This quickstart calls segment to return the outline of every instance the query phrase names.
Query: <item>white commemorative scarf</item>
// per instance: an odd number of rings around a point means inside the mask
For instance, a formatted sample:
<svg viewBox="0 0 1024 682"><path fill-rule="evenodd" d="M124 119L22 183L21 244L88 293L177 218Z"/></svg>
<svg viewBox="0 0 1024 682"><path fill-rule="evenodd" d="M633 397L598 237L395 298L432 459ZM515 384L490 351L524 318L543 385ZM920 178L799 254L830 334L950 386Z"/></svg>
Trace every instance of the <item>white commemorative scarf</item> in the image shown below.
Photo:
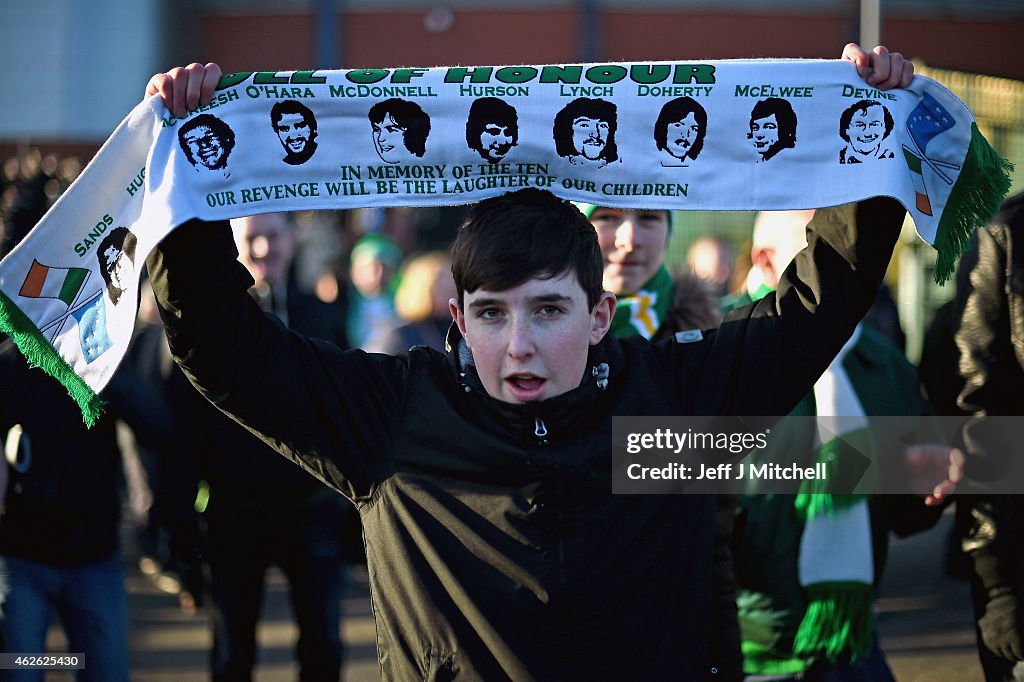
<svg viewBox="0 0 1024 682"><path fill-rule="evenodd" d="M100 410L95 394L105 385L123 356L134 325L139 270L151 249L172 229L190 218L220 219L273 211L382 206L429 206L473 202L524 187L540 187L567 199L609 206L705 210L774 210L831 206L880 195L894 196L908 208L921 236L939 250L938 277L947 278L972 229L992 215L1009 186L1005 165L981 136L966 105L938 83L918 75L908 89L883 92L866 85L850 62L818 60L740 60L732 61L238 73L224 76L211 103L178 120L155 97L139 104L118 127L77 180L18 247L0 263L0 330L9 333L30 360L64 382L90 422Z"/></svg>

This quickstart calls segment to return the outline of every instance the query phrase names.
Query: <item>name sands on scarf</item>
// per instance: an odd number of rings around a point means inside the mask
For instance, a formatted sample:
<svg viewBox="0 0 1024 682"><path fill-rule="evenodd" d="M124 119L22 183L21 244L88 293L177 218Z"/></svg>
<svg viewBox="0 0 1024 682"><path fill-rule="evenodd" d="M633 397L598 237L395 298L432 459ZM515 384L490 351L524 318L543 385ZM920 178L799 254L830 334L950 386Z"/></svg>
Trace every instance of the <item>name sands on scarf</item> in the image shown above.
<svg viewBox="0 0 1024 682"><path fill-rule="evenodd" d="M938 246L946 276L972 227L988 218L1009 186L1005 173L962 102L936 82L918 76L908 89L883 92L866 85L849 62L817 60L737 60L718 62L414 68L240 73L223 76L211 101L178 119L155 97L138 105L34 230L0 264L0 331L11 332L22 349L62 380L86 411L118 365L131 335L142 263L155 244L176 226L194 217L212 220L276 211L402 206L439 206L473 202L526 187L545 189L565 199L610 206L688 210L767 210L837 205L879 195L896 197L909 209L923 239ZM956 196L978 196L979 185L986 201L970 203ZM981 161L971 166L971 151L979 149Z"/></svg>

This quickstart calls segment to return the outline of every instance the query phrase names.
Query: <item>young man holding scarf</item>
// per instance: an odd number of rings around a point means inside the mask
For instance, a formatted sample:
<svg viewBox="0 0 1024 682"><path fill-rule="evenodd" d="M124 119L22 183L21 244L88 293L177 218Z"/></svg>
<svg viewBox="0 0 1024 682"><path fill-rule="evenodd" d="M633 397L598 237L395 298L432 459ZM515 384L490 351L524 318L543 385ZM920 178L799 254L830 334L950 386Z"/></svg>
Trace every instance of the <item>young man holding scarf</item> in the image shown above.
<svg viewBox="0 0 1024 682"><path fill-rule="evenodd" d="M466 220L454 245L453 270L457 288L448 356L420 347L401 357L346 351L293 333L262 313L246 294L252 280L237 263L227 225L192 221L165 238L148 262L173 355L205 397L281 452L353 501L362 517L378 636L378 654L384 679L646 679L715 680L718 662L709 660L714 500L709 496L611 495L611 424L613 415L785 414L800 400L841 347L873 299L899 233L904 210L884 197L821 212L812 225L809 245L783 277L778 291L696 343L619 340L608 334L615 307L614 295L601 290L602 264L594 228L574 206L532 188L479 203ZM211 98L220 69L195 65L153 77L147 90L179 113ZM911 64L881 48L870 54L851 44L845 53L876 88L906 87L914 74Z"/></svg>

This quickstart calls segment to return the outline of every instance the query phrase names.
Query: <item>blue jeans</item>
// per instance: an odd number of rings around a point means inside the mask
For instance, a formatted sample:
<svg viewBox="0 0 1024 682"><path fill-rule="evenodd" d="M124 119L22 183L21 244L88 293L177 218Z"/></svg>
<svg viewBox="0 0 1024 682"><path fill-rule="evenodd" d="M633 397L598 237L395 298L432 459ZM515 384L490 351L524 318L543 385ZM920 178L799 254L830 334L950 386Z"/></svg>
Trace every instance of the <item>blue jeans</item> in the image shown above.
<svg viewBox="0 0 1024 682"><path fill-rule="evenodd" d="M9 556L0 556L0 637L4 651L11 653L43 653L52 609L57 611L68 640L69 652L84 654L85 669L76 672L79 681L117 682L129 680L127 644L127 611L123 568L120 555L108 559L70 567L49 565ZM0 679L16 682L42 682L45 671L41 670L0 671Z"/></svg>

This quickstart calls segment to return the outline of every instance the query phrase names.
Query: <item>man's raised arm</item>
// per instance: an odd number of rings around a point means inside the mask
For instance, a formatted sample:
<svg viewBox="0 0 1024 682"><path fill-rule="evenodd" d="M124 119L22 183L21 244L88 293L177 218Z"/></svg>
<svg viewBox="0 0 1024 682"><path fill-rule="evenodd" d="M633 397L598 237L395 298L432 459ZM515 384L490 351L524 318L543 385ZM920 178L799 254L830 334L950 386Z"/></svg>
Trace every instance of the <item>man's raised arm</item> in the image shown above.
<svg viewBox="0 0 1024 682"><path fill-rule="evenodd" d="M333 344L308 338L287 329L278 319L264 313L248 293L254 281L240 262L228 222L192 220L174 230L153 250L147 265L173 356L193 384L210 401L277 450L350 498L365 498L388 474L388 436L392 420L398 419L405 364L390 356L371 356L359 351L344 351ZM194 64L153 76L146 88L146 95L159 95L178 117L210 101L222 72L216 64Z"/></svg>

